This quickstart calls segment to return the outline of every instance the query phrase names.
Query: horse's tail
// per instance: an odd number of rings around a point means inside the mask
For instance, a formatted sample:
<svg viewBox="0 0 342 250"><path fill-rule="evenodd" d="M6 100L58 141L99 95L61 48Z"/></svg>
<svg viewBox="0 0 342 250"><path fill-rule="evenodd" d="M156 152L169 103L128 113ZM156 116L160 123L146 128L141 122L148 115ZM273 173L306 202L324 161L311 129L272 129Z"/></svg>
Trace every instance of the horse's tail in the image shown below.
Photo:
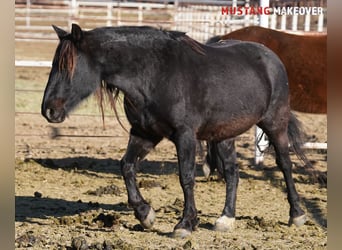
<svg viewBox="0 0 342 250"><path fill-rule="evenodd" d="M215 36L214 36L208 39L205 43L207 45L215 43L220 41L221 40L221 36L219 35Z"/></svg>
<svg viewBox="0 0 342 250"><path fill-rule="evenodd" d="M305 134L303 130L302 126L300 122L293 113L291 113L290 118L288 125L288 135L290 144L290 148L292 149L299 159L303 161L306 167L312 167L311 163L307 158L302 148L304 144L304 138Z"/></svg>

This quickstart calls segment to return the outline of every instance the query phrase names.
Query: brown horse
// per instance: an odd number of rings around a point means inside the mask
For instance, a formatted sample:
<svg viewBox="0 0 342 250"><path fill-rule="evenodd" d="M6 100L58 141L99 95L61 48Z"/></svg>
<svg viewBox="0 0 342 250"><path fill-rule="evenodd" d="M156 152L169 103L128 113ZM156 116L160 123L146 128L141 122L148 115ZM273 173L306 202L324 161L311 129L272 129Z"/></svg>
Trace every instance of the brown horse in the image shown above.
<svg viewBox="0 0 342 250"><path fill-rule="evenodd" d="M293 110L310 113L327 113L327 33L307 33L301 34L287 33L270 29L254 26L249 27L243 28L222 36L213 37L207 43L234 39L238 40L259 42L263 44L272 50L280 57L286 68L288 76L290 88L290 103Z"/></svg>

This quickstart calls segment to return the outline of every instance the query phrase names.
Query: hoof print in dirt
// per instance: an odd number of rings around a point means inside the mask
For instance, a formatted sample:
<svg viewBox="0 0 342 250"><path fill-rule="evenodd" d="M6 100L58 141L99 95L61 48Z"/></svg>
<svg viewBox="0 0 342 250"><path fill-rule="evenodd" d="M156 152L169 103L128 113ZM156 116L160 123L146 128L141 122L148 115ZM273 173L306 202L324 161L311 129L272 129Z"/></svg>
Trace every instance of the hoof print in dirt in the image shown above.
<svg viewBox="0 0 342 250"><path fill-rule="evenodd" d="M30 232L27 232L16 239L15 242L16 247L32 247L36 245L41 240L34 235L32 231L28 231Z"/></svg>
<svg viewBox="0 0 342 250"><path fill-rule="evenodd" d="M132 230L134 231L143 232L144 231L144 227L142 225L138 224L137 224L133 226Z"/></svg>
<svg viewBox="0 0 342 250"><path fill-rule="evenodd" d="M82 238L81 236L79 237L73 238L72 241L70 250L87 250L89 249L88 245L86 241L83 236Z"/></svg>
<svg viewBox="0 0 342 250"><path fill-rule="evenodd" d="M112 214L105 215L104 213L100 213L95 219L92 220L100 227L107 227L109 228L119 223L119 221L118 221L120 216L115 214L116 215L110 215Z"/></svg>
<svg viewBox="0 0 342 250"><path fill-rule="evenodd" d="M187 249L193 249L193 244L191 240L188 240L188 242L187 240L183 246L183 248L184 250Z"/></svg>
<svg viewBox="0 0 342 250"><path fill-rule="evenodd" d="M37 191L35 192L34 193L34 197L39 198L43 197L42 196L42 193L41 193Z"/></svg>
<svg viewBox="0 0 342 250"><path fill-rule="evenodd" d="M138 183L139 188L144 188L148 189L157 187L161 187L163 188L161 184L161 183L158 182L154 180L150 180L142 179L143 180L139 181L139 185Z"/></svg>
<svg viewBox="0 0 342 250"><path fill-rule="evenodd" d="M121 189L117 186L113 184L105 187L102 187L102 186L98 188L94 191L90 190L85 193L89 195L101 196L105 194L114 195L118 196L122 194L122 193Z"/></svg>

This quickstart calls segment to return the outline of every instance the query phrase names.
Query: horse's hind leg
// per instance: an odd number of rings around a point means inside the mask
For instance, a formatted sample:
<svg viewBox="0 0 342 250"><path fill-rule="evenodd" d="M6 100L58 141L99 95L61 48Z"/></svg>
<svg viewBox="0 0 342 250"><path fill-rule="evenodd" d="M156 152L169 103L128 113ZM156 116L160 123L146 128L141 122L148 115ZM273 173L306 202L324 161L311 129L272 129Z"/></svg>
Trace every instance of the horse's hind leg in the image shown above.
<svg viewBox="0 0 342 250"><path fill-rule="evenodd" d="M230 231L234 229L235 217L236 200L237 190L239 179L239 171L238 166L236 163L236 157L235 144L234 139L229 139L216 144L216 154L220 159L223 164L223 176L225 180L226 184L226 199L224 208L221 217L216 221L214 229L218 231Z"/></svg>
<svg viewBox="0 0 342 250"><path fill-rule="evenodd" d="M217 171L217 175L219 180L220 180L224 177L223 170L223 165L224 163L219 156L217 152L218 151L217 147L217 143L213 142L207 141L207 154L205 158L205 162L202 167L203 172L205 176L208 180L210 176L216 169Z"/></svg>
<svg viewBox="0 0 342 250"><path fill-rule="evenodd" d="M161 139L150 140L144 139L131 133L127 149L125 154L121 161L121 171L124 178L125 183L128 195L128 201L129 205L133 208L135 213L135 217L140 221L141 225L145 228L151 228L153 224L155 216L154 211L149 204L145 201L140 193L136 183L136 170L135 165L144 157L148 154Z"/></svg>
<svg viewBox="0 0 342 250"><path fill-rule="evenodd" d="M283 174L286 183L287 191L287 198L290 205L290 216L289 224L290 226L293 222L296 226L300 226L304 224L306 220L305 212L301 209L299 204L300 202L299 196L296 190L294 182L292 175L292 163L290 159L289 152L289 138L287 132L287 122L284 122L284 118L280 118L280 120L272 119L272 122L262 121L258 126L263 129L269 138L271 143L273 144L276 156L276 162L278 166L281 170Z"/></svg>

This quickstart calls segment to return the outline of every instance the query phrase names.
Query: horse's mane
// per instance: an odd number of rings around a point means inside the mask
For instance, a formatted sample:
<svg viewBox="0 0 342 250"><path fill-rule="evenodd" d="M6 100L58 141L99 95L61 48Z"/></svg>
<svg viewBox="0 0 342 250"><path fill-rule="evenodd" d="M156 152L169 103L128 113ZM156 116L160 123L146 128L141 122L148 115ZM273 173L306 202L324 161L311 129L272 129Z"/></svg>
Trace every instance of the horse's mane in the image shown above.
<svg viewBox="0 0 342 250"><path fill-rule="evenodd" d="M200 43L186 35L186 33L177 31L165 31L169 34L170 38L171 38L181 43L183 43L188 46L194 51L202 55L205 55L205 51L201 43Z"/></svg>
<svg viewBox="0 0 342 250"><path fill-rule="evenodd" d="M160 36L159 38L171 39L191 48L192 50L201 55L205 55L205 50L201 43L200 43L186 35L186 33L178 31L170 31L162 29L157 29L152 27L146 26L142 26L138 27L134 26L123 26L113 28L117 31L130 33L134 33L134 30L139 31L137 30L144 31L143 34L149 33L153 36ZM121 121L118 114L117 105L118 102L123 102L122 97L120 90L110 85L103 81L98 89L94 93L98 103L101 113L103 123L103 127L105 127L104 116L105 105L109 104L111 108L114 112L116 118L123 129L128 132ZM58 67L59 71L66 70L71 78L73 74L76 64L77 54L77 50L75 46L72 41L66 37L61 40L58 48L57 49L53 63L58 63ZM107 30L113 27L106 27ZM129 101L130 100L126 98Z"/></svg>
<svg viewBox="0 0 342 250"><path fill-rule="evenodd" d="M205 51L203 45L197 41L190 37L184 32L178 31L172 31L161 28L156 28L149 26L123 26L121 27L116 27L117 32L119 30L124 31L128 33L140 33L140 31L143 36L147 35L148 39L154 38L158 39L159 38L168 40L169 39L176 41L184 45L188 46L194 51L198 53L198 54L205 55Z"/></svg>
<svg viewBox="0 0 342 250"><path fill-rule="evenodd" d="M53 60L53 64L58 64L58 71L62 71L66 70L70 78L72 78L76 64L77 54L77 50L72 40L66 39L62 39L60 42L55 54L55 56Z"/></svg>
<svg viewBox="0 0 342 250"><path fill-rule="evenodd" d="M104 115L104 107L108 102L110 106L114 113L116 118L122 128L127 132L129 132L122 123L118 114L117 105L118 102L122 102L121 97L121 91L113 86L109 85L105 82L102 82L101 87L98 88L95 93L95 96L99 105L102 117L103 125L105 128ZM177 31L171 31L160 29L159 30L155 28L147 26L141 26L137 28L139 29L145 29L145 31L149 30L153 32L158 31L169 39L171 39L190 47L194 51L199 54L205 55L205 51L201 44L195 40L186 35L186 33ZM122 30L127 30L132 33L132 29L136 29L137 27L131 26L127 26L123 27L117 27ZM69 45L65 45L61 49L65 49L70 53L74 53L73 49L68 50L69 48L63 48Z"/></svg>
<svg viewBox="0 0 342 250"><path fill-rule="evenodd" d="M114 112L116 118L120 126L127 132L129 132L128 131L121 121L118 112L117 108L117 104L119 101L123 102L120 99L120 95L121 91L113 86L109 85L105 82L103 81L100 86L95 92L95 97L97 100L98 104L100 108L102 118L103 126L105 129L104 114L104 106L108 101L111 108Z"/></svg>

